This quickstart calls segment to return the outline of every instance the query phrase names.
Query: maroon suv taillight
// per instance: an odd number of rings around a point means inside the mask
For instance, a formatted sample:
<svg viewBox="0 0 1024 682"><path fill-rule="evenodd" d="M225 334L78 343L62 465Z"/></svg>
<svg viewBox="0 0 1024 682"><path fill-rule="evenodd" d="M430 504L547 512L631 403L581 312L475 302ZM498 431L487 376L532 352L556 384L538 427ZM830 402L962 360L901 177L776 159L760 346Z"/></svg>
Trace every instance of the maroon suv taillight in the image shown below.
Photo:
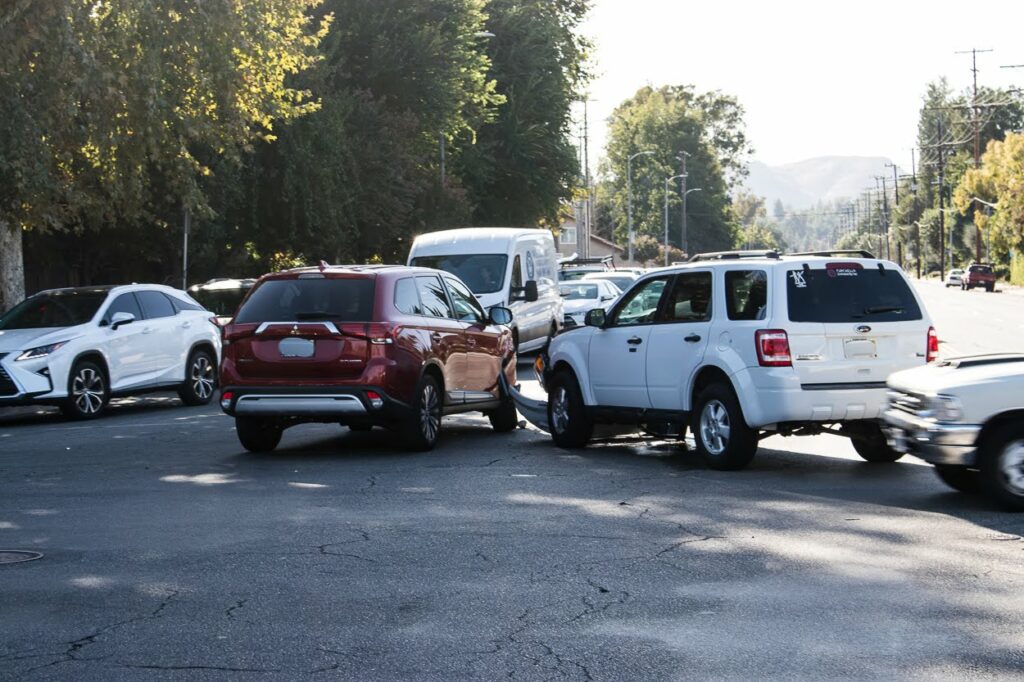
<svg viewBox="0 0 1024 682"><path fill-rule="evenodd" d="M763 367L792 367L792 358L787 333L783 330L758 330L755 334L755 340L759 364Z"/></svg>
<svg viewBox="0 0 1024 682"><path fill-rule="evenodd" d="M930 327L928 332L926 360L929 363L933 362L938 359L939 349L939 341L937 333L934 327Z"/></svg>

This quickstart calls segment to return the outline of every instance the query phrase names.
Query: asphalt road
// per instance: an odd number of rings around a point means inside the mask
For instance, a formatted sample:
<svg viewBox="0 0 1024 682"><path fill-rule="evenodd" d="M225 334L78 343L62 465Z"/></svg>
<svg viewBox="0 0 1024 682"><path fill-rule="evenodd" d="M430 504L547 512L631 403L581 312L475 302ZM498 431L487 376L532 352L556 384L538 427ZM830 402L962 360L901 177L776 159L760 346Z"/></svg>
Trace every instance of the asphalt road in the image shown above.
<svg viewBox="0 0 1024 682"><path fill-rule="evenodd" d="M0 680L237 679L452 679L907 678L1020 678L1024 663L1024 515L1009 515L945 488L926 465L911 458L891 466L859 462L847 443L836 438L769 439L749 470L732 474L705 470L679 445L619 440L572 453L555 449L547 436L531 429L495 436L480 416L446 419L443 443L431 454L408 454L388 432L353 433L336 426L303 426L287 432L279 451L259 457L242 452L228 419L215 408L183 408L170 396L118 402L103 420L85 425L65 422L46 410L0 411L0 549L38 550L43 559L0 566ZM987 349L1022 320L1024 299L923 287L926 301L948 346ZM966 326L983 304L996 307Z"/></svg>

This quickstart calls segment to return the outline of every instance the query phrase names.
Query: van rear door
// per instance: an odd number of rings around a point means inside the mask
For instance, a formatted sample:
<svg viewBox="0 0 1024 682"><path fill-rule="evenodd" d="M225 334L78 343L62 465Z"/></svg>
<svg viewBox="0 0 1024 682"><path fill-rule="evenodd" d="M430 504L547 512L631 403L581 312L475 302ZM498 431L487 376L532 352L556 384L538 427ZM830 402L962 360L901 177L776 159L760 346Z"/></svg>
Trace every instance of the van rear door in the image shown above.
<svg viewBox="0 0 1024 682"><path fill-rule="evenodd" d="M804 388L810 390L853 388L884 388L887 377L893 372L926 363L929 324L922 307L903 274L899 271L871 261L816 263L814 268L799 263L786 270L787 309L790 323L787 328L794 367Z"/></svg>

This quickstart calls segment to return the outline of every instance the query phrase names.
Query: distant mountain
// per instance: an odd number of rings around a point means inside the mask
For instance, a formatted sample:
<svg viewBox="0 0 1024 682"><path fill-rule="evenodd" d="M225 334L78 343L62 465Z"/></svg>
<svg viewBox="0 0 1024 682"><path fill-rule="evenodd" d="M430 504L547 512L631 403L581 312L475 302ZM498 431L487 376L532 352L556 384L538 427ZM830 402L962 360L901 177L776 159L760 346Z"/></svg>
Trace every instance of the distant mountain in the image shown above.
<svg viewBox="0 0 1024 682"><path fill-rule="evenodd" d="M770 213L774 203L778 198L788 207L799 209L808 208L820 201L857 197L864 189L875 186L875 176L888 174L892 171L884 166L890 161L883 157L826 156L773 167L757 161L749 163L749 175L745 181L746 188L753 193L766 199L766 206Z"/></svg>

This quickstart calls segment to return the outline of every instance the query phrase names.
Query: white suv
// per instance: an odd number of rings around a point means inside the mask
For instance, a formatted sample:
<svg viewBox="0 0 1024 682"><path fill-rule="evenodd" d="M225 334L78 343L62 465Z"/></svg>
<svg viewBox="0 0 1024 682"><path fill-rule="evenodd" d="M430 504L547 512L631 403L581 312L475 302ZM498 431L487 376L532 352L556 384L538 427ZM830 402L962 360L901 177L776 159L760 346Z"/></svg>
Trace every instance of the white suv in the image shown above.
<svg viewBox="0 0 1024 682"><path fill-rule="evenodd" d="M186 405L208 404L214 394L221 347L219 329L212 321L212 315L184 292L161 285L131 285L50 290L33 295L0 317L0 406L37 403L58 405L71 418L86 419L100 416L112 396L175 388Z"/></svg>
<svg viewBox="0 0 1024 682"><path fill-rule="evenodd" d="M895 371L926 364L937 355L938 341L926 311L898 265L861 252L837 252L780 256L772 252L731 252L701 255L680 266L653 271L638 280L607 313L599 308L587 314L587 325L558 335L536 365L548 394L547 421L556 444L568 448L585 446L597 424L639 425L652 434L683 438L688 425L694 432L697 449L711 467L722 469L741 469L754 457L759 439L769 434L798 435L828 432L850 437L858 453L867 461L895 461L901 455L889 447L878 422L886 397L886 378Z"/></svg>

